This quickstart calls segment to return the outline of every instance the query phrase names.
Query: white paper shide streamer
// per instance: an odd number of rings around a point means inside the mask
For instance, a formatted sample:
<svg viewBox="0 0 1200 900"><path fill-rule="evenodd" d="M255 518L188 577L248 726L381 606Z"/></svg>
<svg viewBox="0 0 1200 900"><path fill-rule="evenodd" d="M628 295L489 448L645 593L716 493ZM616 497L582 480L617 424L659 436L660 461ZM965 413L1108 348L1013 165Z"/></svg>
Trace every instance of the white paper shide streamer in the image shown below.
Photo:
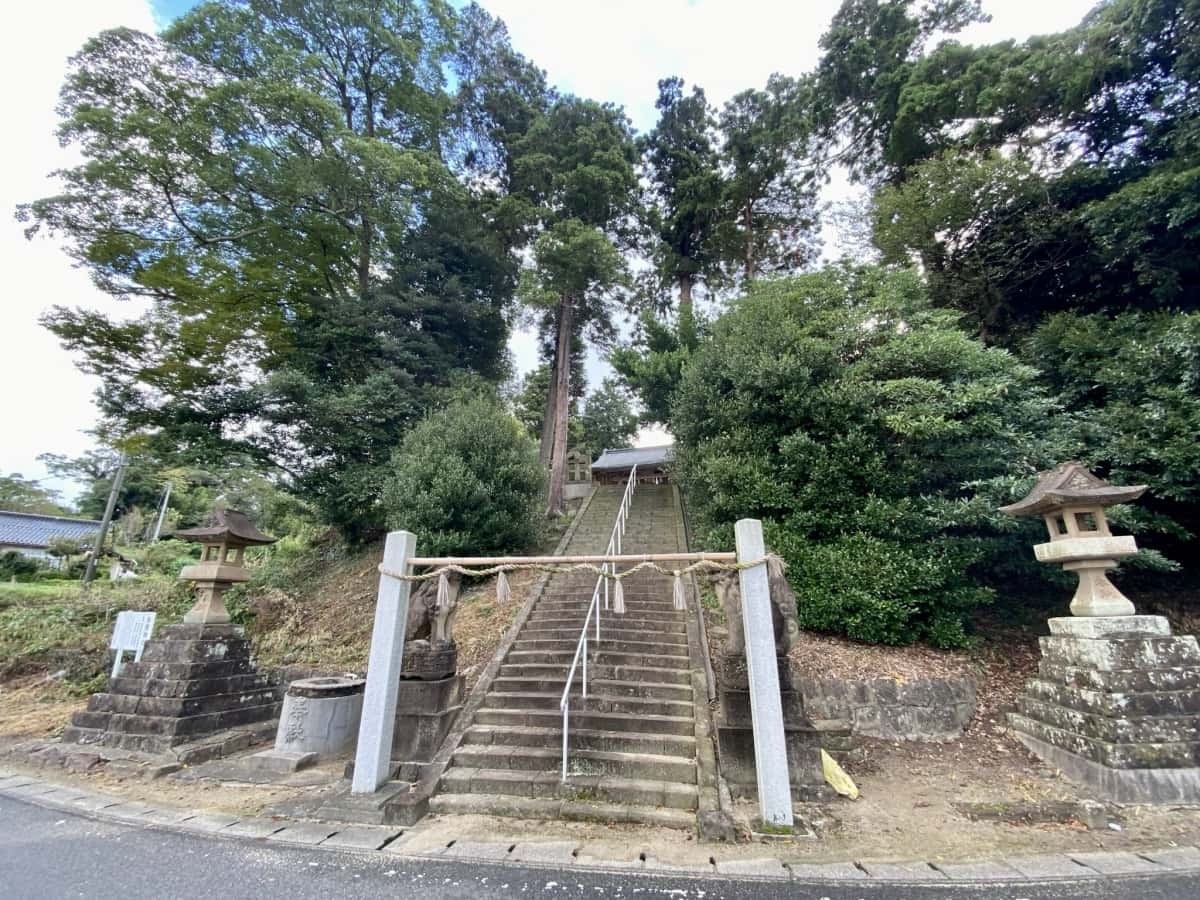
<svg viewBox="0 0 1200 900"><path fill-rule="evenodd" d="M673 605L675 610L682 610L686 609L686 596L681 572L677 570L674 572L673 589Z"/></svg>

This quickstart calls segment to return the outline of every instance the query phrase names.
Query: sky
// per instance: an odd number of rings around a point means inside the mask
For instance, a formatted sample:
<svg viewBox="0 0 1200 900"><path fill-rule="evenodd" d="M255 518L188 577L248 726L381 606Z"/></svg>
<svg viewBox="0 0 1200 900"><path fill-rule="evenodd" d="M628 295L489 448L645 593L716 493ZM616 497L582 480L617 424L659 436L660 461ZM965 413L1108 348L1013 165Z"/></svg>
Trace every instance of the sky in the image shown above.
<svg viewBox="0 0 1200 900"><path fill-rule="evenodd" d="M78 455L94 444L85 432L95 423L95 379L79 372L70 356L37 320L54 303L114 310L118 304L95 289L84 272L75 269L51 237L27 242L12 213L17 204L54 192L50 171L76 161L54 138L56 100L69 57L91 34L120 25L152 32L195 4L193 0L51 0L11 4L0 41L0 83L21 88L6 92L6 137L0 157L0 256L7 287L0 314L0 474L20 473L29 479L47 476L36 456L45 452ZM818 40L840 2L831 0L485 0L481 4L507 22L514 46L546 70L550 81L562 90L623 105L639 132L652 127L658 79L674 74L702 87L718 106L742 89L763 86L772 71L796 75L813 68L818 58ZM1093 4L1091 0L983 0L992 22L971 27L959 39L984 43L1061 30L1075 24ZM525 371L536 363L533 336L519 332L510 344L519 370ZM825 199L843 199L850 189L842 179L833 179ZM588 363L589 382L595 386L607 367L595 356ZM46 485L72 493L72 485L47 479ZM640 434L639 443L661 441L661 434Z"/></svg>

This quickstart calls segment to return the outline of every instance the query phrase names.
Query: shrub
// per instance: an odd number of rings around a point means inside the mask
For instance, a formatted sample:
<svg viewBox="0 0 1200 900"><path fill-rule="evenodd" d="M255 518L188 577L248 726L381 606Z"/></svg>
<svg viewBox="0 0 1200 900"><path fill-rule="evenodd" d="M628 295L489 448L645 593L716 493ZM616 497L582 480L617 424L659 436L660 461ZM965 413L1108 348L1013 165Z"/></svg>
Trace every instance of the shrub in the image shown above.
<svg viewBox="0 0 1200 900"><path fill-rule="evenodd" d="M175 539L163 539L148 544L137 553L139 565L136 571L139 575L156 574L178 577L184 567L196 563L200 556L200 548L198 544Z"/></svg>
<svg viewBox="0 0 1200 900"><path fill-rule="evenodd" d="M537 458L537 448L516 419L502 409L493 398L458 399L423 420L411 430L392 457L383 496L388 526L414 532L420 554L485 554L524 550L536 541L540 528L539 503L545 476Z"/></svg>
<svg viewBox="0 0 1200 900"><path fill-rule="evenodd" d="M1141 532L1156 532L1163 536L1149 542L1181 558L1193 552L1189 542L1200 530L1200 356L1200 313L1128 312L1116 316L1061 314L1046 318L1028 342L1025 350L1067 410L1071 411L1075 442L1082 447L1079 458L1104 476L1121 483L1148 483L1152 488L1138 504L1118 511L1119 524Z"/></svg>
<svg viewBox="0 0 1200 900"><path fill-rule="evenodd" d="M32 580L43 567L36 561L16 551L10 550L0 553L0 581L6 581L15 580L19 582Z"/></svg>
<svg viewBox="0 0 1200 900"><path fill-rule="evenodd" d="M733 522L742 517L762 518L768 543L787 560L803 626L893 645L923 639L942 646L963 644L969 611L992 596L985 576L995 560L1015 552L1029 557L1028 526L1007 520L994 509L1016 482L1051 462L1041 437L1051 406L1035 384L1035 372L1003 350L987 348L958 329L954 313L931 308L920 279L912 272L869 267L832 269L792 279L760 283L718 320L685 371L672 410L679 471L693 508L712 539L731 546Z"/></svg>

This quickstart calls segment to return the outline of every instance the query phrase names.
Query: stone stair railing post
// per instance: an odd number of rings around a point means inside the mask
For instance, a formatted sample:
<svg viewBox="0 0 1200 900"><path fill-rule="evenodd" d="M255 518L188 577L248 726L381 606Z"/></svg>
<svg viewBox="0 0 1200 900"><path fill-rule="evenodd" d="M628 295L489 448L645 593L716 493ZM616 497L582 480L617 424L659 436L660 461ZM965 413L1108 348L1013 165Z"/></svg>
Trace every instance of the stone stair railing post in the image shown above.
<svg viewBox="0 0 1200 900"><path fill-rule="evenodd" d="M366 685L356 751L351 794L370 794L378 790L390 777L392 746L411 583L381 573L368 664ZM410 559L415 555L416 537L410 532L398 531L387 534L382 568L404 573Z"/></svg>
<svg viewBox="0 0 1200 900"><path fill-rule="evenodd" d="M784 726L767 566L765 562L739 570L744 636L749 681L759 802L762 823L778 826L793 827L793 818ZM734 525L738 562L763 559L765 550L761 521L743 518Z"/></svg>

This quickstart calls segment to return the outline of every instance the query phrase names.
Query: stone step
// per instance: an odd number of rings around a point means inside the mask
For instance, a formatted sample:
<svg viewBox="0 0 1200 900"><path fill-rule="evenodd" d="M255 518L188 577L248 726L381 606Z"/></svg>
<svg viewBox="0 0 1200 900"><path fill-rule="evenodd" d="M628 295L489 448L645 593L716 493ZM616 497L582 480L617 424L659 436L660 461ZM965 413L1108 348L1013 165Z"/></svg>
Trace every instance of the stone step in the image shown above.
<svg viewBox="0 0 1200 900"><path fill-rule="evenodd" d="M660 652L629 652L621 650L610 650L602 646L593 651L589 645L589 664L610 665L628 665L643 667L654 665L661 667L687 668L690 664L690 660L687 656L663 654L661 645L657 648ZM553 664L570 666L575 649L574 642L553 642L562 648L534 648L524 649L517 647L510 651L505 661L511 664Z"/></svg>
<svg viewBox="0 0 1200 900"><path fill-rule="evenodd" d="M654 665L659 657L664 660L662 664L679 666L686 665L683 654L687 649L685 645L666 642L649 646L646 642L635 642L604 640L598 642L590 638L588 644L589 663L596 661L612 663L632 662L636 665ZM576 649L579 635L569 639L540 640L536 639L517 640L506 662L535 661L530 659L512 658L518 653L541 652L566 655L565 663L569 666ZM676 654L668 657L662 655L669 650Z"/></svg>
<svg viewBox="0 0 1200 900"><path fill-rule="evenodd" d="M1134 669L1118 669L1102 671L1087 667L1065 665L1044 659L1039 662L1038 671L1046 681L1093 690L1133 693L1200 689L1200 667L1172 667L1148 670Z"/></svg>
<svg viewBox="0 0 1200 900"><path fill-rule="evenodd" d="M589 659L589 677L618 680L641 680L663 684L691 685L691 672L687 668L673 669L653 667L598 665ZM559 665L529 664L506 664L501 665L499 675L504 677L523 678L557 678L560 683L564 681L568 667L566 663ZM581 677L577 668L576 681Z"/></svg>
<svg viewBox="0 0 1200 900"><path fill-rule="evenodd" d="M110 694L161 697L192 697L253 691L277 686L276 679L260 673L226 676L187 681L175 680L154 680L147 682L144 678L127 677L123 674L110 679L106 692ZM128 666L121 668L123 673Z"/></svg>
<svg viewBox="0 0 1200 900"><path fill-rule="evenodd" d="M684 784L696 784L696 764L694 759L643 753L581 749L568 752L569 773L573 775L604 775L639 780L662 781ZM453 755L453 765L488 770L502 769L525 772L561 772L561 748L512 745L461 745Z"/></svg>
<svg viewBox="0 0 1200 900"><path fill-rule="evenodd" d="M1185 690L1142 692L1116 692L1095 690L1056 683L1045 679L1036 678L1026 682L1026 693L1035 698L1090 714L1106 716L1174 716L1200 715L1200 690Z"/></svg>
<svg viewBox="0 0 1200 900"><path fill-rule="evenodd" d="M568 734L569 745L574 750L594 750L652 754L695 759L696 741L694 735L652 734L622 731L605 731L577 728L571 728ZM562 738L561 727L514 726L473 724L466 732L463 743L470 744L547 747L561 750Z"/></svg>
<svg viewBox="0 0 1200 900"><path fill-rule="evenodd" d="M656 619L665 618L686 621L686 611L675 610L670 601L661 603L649 601L631 601L626 597L626 614L616 614L610 604L607 608L601 603L601 614L604 619L610 615L622 615L645 619ZM581 620L589 613L590 601L573 604L564 602L547 605L539 605L534 611L534 615L547 618L568 618Z"/></svg>
<svg viewBox="0 0 1200 900"><path fill-rule="evenodd" d="M1125 769L1184 768L1200 766L1200 742L1140 744L1118 744L1088 737L1031 718L1021 713L1009 713L1009 719L1012 729L1112 768Z"/></svg>
<svg viewBox="0 0 1200 900"><path fill-rule="evenodd" d="M693 830L696 826L695 812L683 810L578 800L539 799L504 795L441 793L430 798L430 812L446 815L461 814L489 815L540 820L557 819L576 821L633 824Z"/></svg>
<svg viewBox="0 0 1200 900"><path fill-rule="evenodd" d="M452 766L444 772L440 785L441 790L451 793L482 793L548 799L584 799L615 803L689 810L696 810L698 792L695 785L653 780L634 779L611 775L571 775L566 783L562 783L558 771L539 772Z"/></svg>
<svg viewBox="0 0 1200 900"><path fill-rule="evenodd" d="M1126 669L1153 669L1200 666L1200 646L1192 635L1168 637L1146 637L1112 638L1100 640L1073 637L1053 636L1038 638L1043 655L1053 662L1069 666L1080 666L1104 671Z"/></svg>
<svg viewBox="0 0 1200 900"><path fill-rule="evenodd" d="M589 667L589 695L639 697L653 699L676 700L692 700L692 689L690 685L684 685L635 681L623 681L596 677ZM495 679L491 690L507 693L518 692L561 693L565 685L565 676L555 679L533 679L501 676ZM581 668L576 671L571 697L578 697L581 687Z"/></svg>
<svg viewBox="0 0 1200 900"><path fill-rule="evenodd" d="M600 620L600 631L602 636L606 636L608 632L618 633L624 640L657 640L661 637L668 637L686 643L686 623L682 621L648 621L640 619L634 619L611 613L602 613ZM581 633L585 620L582 616L572 620L559 618L553 619L529 620L522 631L555 632L563 632L577 635ZM594 634L596 626L594 616L588 624Z"/></svg>
<svg viewBox="0 0 1200 900"><path fill-rule="evenodd" d="M243 692L184 698L152 697L106 693L93 694L89 699L87 710L91 712L130 714L149 716L188 717L278 702L280 698L279 687L269 686Z"/></svg>
<svg viewBox="0 0 1200 900"><path fill-rule="evenodd" d="M639 715L657 715L691 717L693 713L693 704L689 701L677 701L627 697L611 697L589 693L588 698L570 697L570 707L599 712L612 712ZM485 697L483 703L487 708L517 709L522 708L559 710L562 692L516 692L506 693L491 691Z"/></svg>
<svg viewBox="0 0 1200 900"><path fill-rule="evenodd" d="M150 735L182 738L208 733L277 717L281 706L278 701L252 706L240 707L219 712L180 717L86 711L76 712L72 718L73 724L86 728L103 728L108 731L137 735Z"/></svg>
<svg viewBox="0 0 1200 900"><path fill-rule="evenodd" d="M598 642L595 637L595 626L589 626L588 633L589 648L597 642L606 647L636 651L644 648L648 653L650 647L669 647L680 656L686 653L687 637L682 633L660 633L637 629L616 628L602 621L600 628L601 637ZM521 632L516 643L531 641L551 641L568 643L572 652L583 633L582 624L574 628L563 628L549 629L525 627Z"/></svg>
<svg viewBox="0 0 1200 900"><path fill-rule="evenodd" d="M668 592L660 591L653 597L645 599L635 598L625 595L626 615L636 615L644 618L681 617L684 611L674 609L672 598ZM589 590L585 596L580 596L575 599L560 599L539 603L533 613L542 615L557 614L558 617L581 617L587 614L591 606L592 596ZM610 594L607 606L601 593L598 605L603 615L613 613L613 598Z"/></svg>
<svg viewBox="0 0 1200 900"><path fill-rule="evenodd" d="M1200 716L1124 716L1117 718L1083 712L1026 695L1018 698L1018 708L1025 716L1055 727L1115 744L1148 744L1186 742L1200 742Z"/></svg>
<svg viewBox="0 0 1200 900"><path fill-rule="evenodd" d="M689 736L694 736L694 720L691 715L683 716L640 714L635 717L627 713L598 711L572 703L569 713L570 730L579 729L602 731L623 731L641 734L671 734ZM562 715L560 709L528 708L508 708L483 706L477 711L474 723L483 725L524 726L561 729Z"/></svg>

